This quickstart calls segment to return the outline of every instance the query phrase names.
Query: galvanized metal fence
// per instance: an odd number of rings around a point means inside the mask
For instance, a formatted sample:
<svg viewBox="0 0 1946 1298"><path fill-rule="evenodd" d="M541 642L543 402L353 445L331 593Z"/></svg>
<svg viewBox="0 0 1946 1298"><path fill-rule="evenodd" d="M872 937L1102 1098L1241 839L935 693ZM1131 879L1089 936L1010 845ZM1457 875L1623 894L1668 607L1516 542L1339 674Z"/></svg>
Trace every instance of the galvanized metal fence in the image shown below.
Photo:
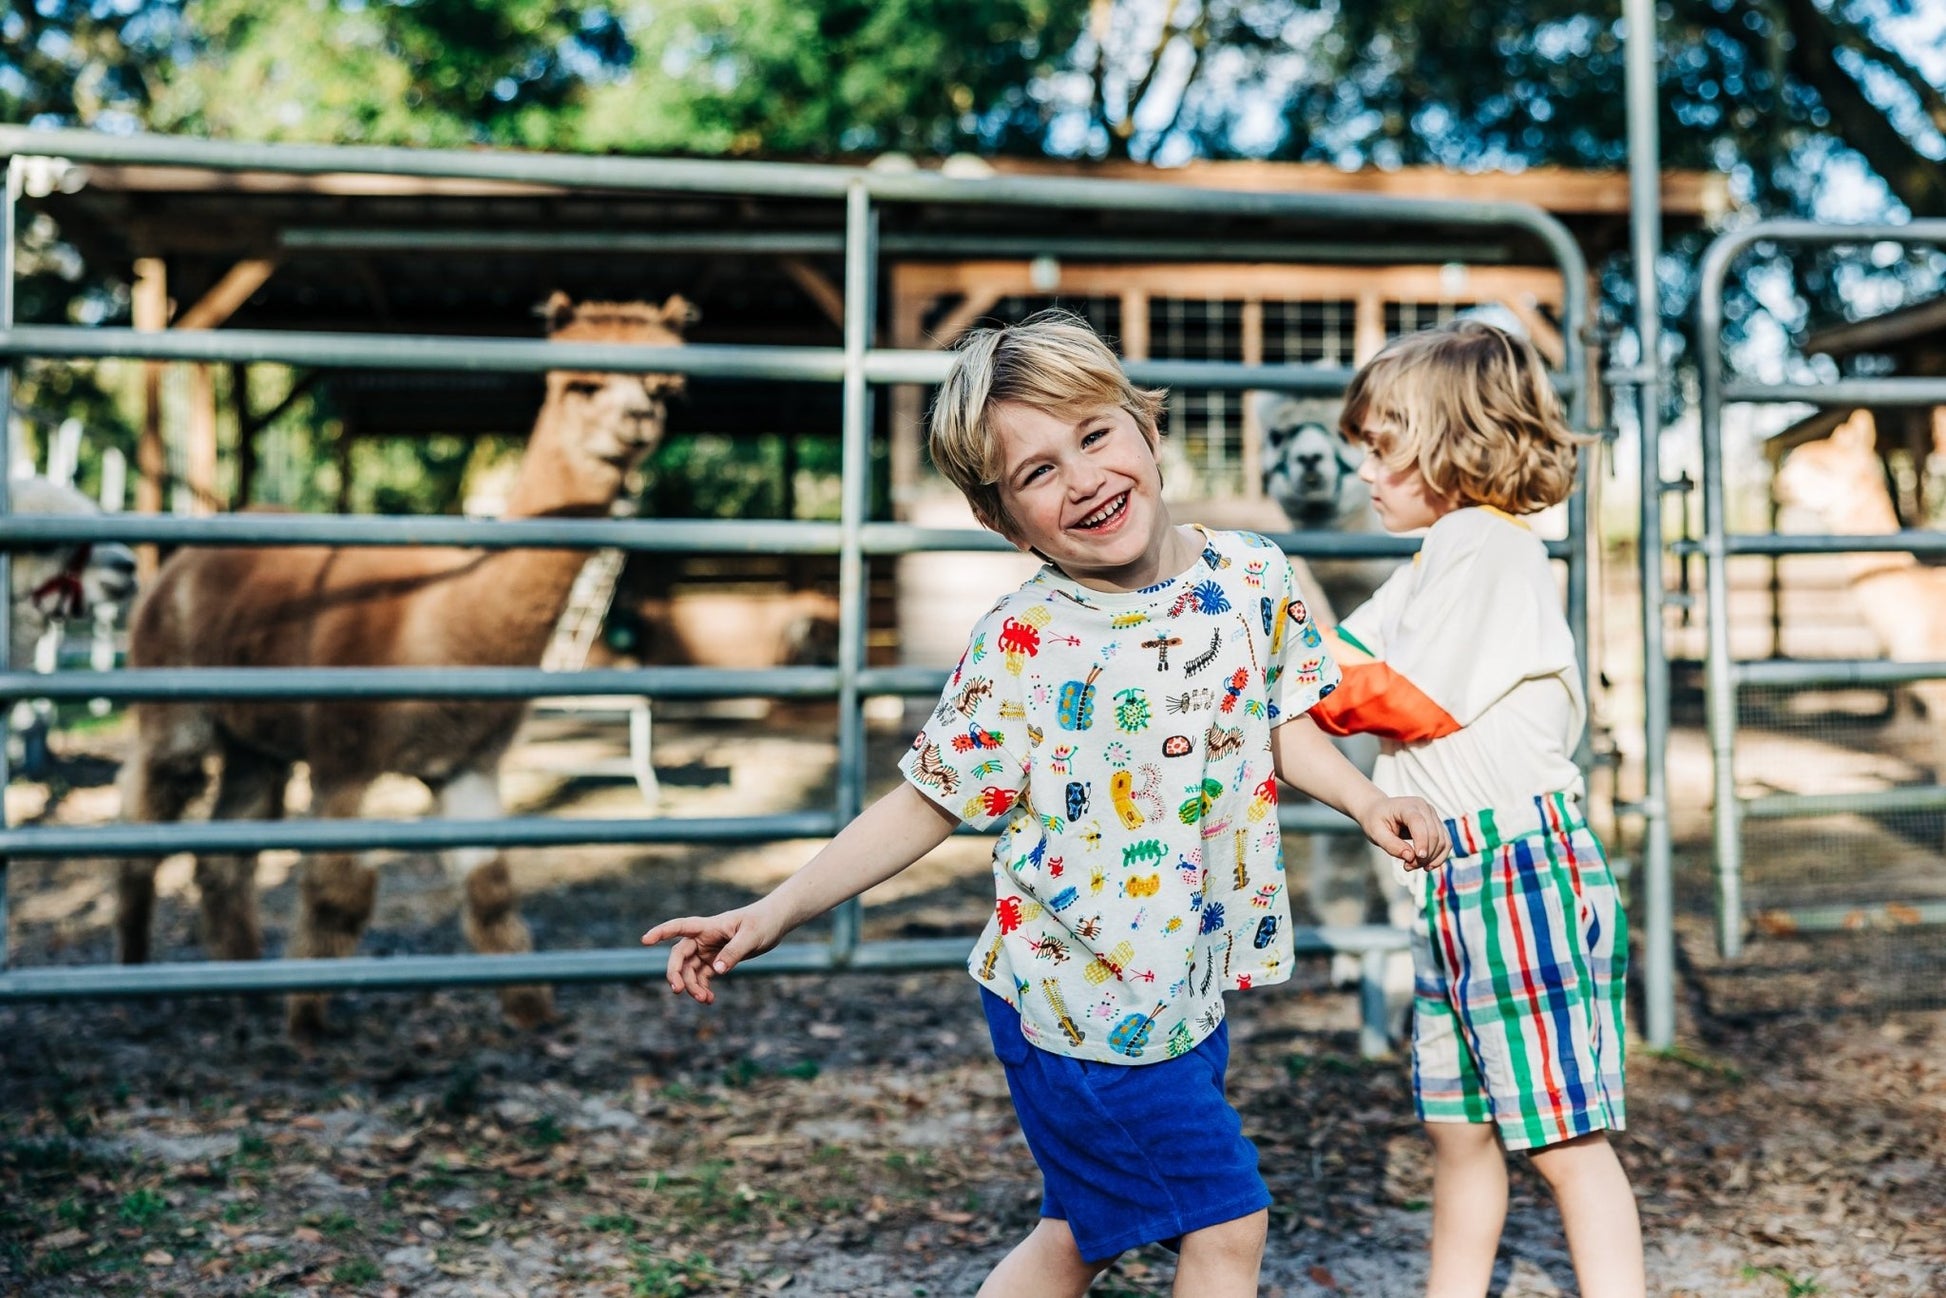
<svg viewBox="0 0 1946 1298"><path fill-rule="evenodd" d="M1807 402L1826 407L1946 405L1946 379L1905 377L1857 378L1817 383L1726 382L1721 347L1725 278L1732 264L1747 251L1766 246L1896 243L1946 246L1946 220L1922 220L1900 225L1833 225L1800 221L1766 221L1720 237L1709 246L1701 263L1698 308L1703 509L1703 539L1670 547L1679 554L1701 552L1705 562L1706 640L1706 721L1713 766L1713 837L1718 945L1725 958L1741 955L1747 926L1743 828L1746 820L1946 810L1946 785L1899 787L1874 792L1738 795L1736 764L1739 696L1746 689L1880 687L1946 677L1946 662L1736 660L1731 654L1729 560L1734 557L1889 552L1946 556L1946 533L1914 530L1869 536L1731 534L1728 525L1722 418L1726 404ZM1777 917L1799 932L1850 926L1859 922L1861 907L1841 905L1783 910ZM1946 923L1946 901L1922 898L1894 905L1907 922ZM1669 724L1667 690L1648 720L1666 738Z"/></svg>
<svg viewBox="0 0 1946 1298"><path fill-rule="evenodd" d="M865 785L863 699L873 695L932 696L944 685L944 671L865 666L866 572L870 559L921 551L1006 549L988 533L911 527L869 519L871 407L877 387L943 380L947 355L875 347L879 211L899 204L1138 211L1182 216L1233 215L1525 231L1548 249L1563 276L1565 367L1557 378L1577 427L1588 424L1587 265L1561 223L1533 206L1335 194L1263 194L1087 179L959 179L838 167L315 146L265 146L0 127L0 154L11 158L0 226L0 409L9 405L13 365L26 358L118 358L185 362L272 362L305 366L536 372L557 368L841 383L843 489L839 522L477 521L442 518L30 516L10 515L0 480L0 589L7 587L9 554L20 546L91 541L212 545L455 545L838 556L841 609L837 666L743 671L690 667L548 673L535 668L152 670L43 676L6 663L6 601L0 601L0 698L527 698L568 693L591 696L837 698L837 789L830 809L738 818L316 821L0 828L0 944L4 944L7 858L158 856L176 853L734 842L829 836L859 812ZM843 205L843 347L705 346L662 348L497 339L235 330L176 333L14 324L14 224L22 158L58 156L75 162L537 182L587 190L787 197ZM665 957L637 949L526 954L11 968L0 946L0 999L656 979ZM841 907L829 942L788 944L751 963L752 971L874 970L958 966L972 938L861 943L858 903ZM1346 368L1145 360L1127 365L1134 380L1149 385L1337 394L1351 378ZM1404 936L1381 926L1299 929L1298 950L1362 952L1365 1047L1385 1046L1381 964ZM1567 564L1569 615L1587 661L1587 505L1584 485L1569 502L1569 540L1551 548ZM1290 553L1313 558L1409 555L1413 540L1310 532L1275 536ZM1349 824L1320 807L1285 806L1282 824L1305 832L1344 832ZM900 253L963 251L964 236L942 236L934 249L923 234L899 237ZM1261 260L1271 250L1257 242L1235 254ZM0 421L0 465L8 462L4 419Z"/></svg>

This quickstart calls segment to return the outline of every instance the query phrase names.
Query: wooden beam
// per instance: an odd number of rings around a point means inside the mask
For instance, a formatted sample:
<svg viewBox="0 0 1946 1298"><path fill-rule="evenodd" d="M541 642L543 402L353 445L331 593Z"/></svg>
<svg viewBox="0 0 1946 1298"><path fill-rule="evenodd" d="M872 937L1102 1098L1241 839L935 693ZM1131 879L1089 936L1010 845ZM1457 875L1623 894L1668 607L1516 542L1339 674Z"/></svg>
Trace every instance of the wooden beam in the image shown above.
<svg viewBox="0 0 1946 1298"><path fill-rule="evenodd" d="M147 361L141 367L141 425L138 434L135 512L155 514L162 512L164 480L167 474L166 446L162 427L161 364ZM131 309L134 328L144 332L161 332L166 328L169 310L166 281L166 263L160 258L139 258L135 263ZM153 576L159 562L155 545L137 546L138 579L145 582Z"/></svg>
<svg viewBox="0 0 1946 1298"><path fill-rule="evenodd" d="M1241 466L1243 475L1242 494L1245 499L1259 499L1263 493L1263 433L1254 393L1246 392L1243 396ZM1254 365L1263 363L1264 324L1263 304L1260 300L1244 300L1241 312L1241 359L1244 364Z"/></svg>
<svg viewBox="0 0 1946 1298"><path fill-rule="evenodd" d="M923 396L921 387L910 384L893 385L889 394L888 465L890 504L895 521L908 521L923 478ZM890 275L891 315L890 324L891 346L901 349L920 349L929 345L921 326L927 300L909 293L902 272L906 267L895 265Z"/></svg>
<svg viewBox="0 0 1946 1298"><path fill-rule="evenodd" d="M1031 293L1035 291L1030 285L1023 289L998 289L976 288L967 291L962 302L945 316L933 330L933 337L939 346L948 346L983 316L1003 297L1013 293Z"/></svg>
<svg viewBox="0 0 1946 1298"><path fill-rule="evenodd" d="M1366 289L1358 294L1355 303L1353 353L1354 364L1361 366L1383 349L1386 341L1384 297L1377 289Z"/></svg>
<svg viewBox="0 0 1946 1298"><path fill-rule="evenodd" d="M1147 360L1150 354L1149 308L1150 294L1140 289L1126 289L1120 294L1121 308L1123 357L1128 360Z"/></svg>
<svg viewBox="0 0 1946 1298"><path fill-rule="evenodd" d="M171 327L180 330L204 330L218 327L224 323L266 282L278 265L272 257L243 260L231 266L217 283L197 302L178 316Z"/></svg>
<svg viewBox="0 0 1946 1298"><path fill-rule="evenodd" d="M186 471L185 482L190 498L189 513L205 516L214 512L216 501L215 483L218 457L216 395L212 365L191 363L188 368Z"/></svg>
<svg viewBox="0 0 1946 1298"><path fill-rule="evenodd" d="M802 258L788 257L780 259L780 267L812 300L831 323L842 332L844 325L844 300L841 291L822 273Z"/></svg>
<svg viewBox="0 0 1946 1298"><path fill-rule="evenodd" d="M1078 295L1117 297L1136 288L1158 298L1279 301L1353 300L1370 291L1389 301L1474 302L1521 295L1548 307L1560 307L1563 288L1558 270L1524 267L1468 267L1456 278L1452 267L1428 264L1376 267L1209 263L1112 265L1067 263L1062 267L1062 291ZM970 260L961 262L911 263L906 266L908 290L922 297L983 293L999 296L1035 293L1027 260Z"/></svg>
<svg viewBox="0 0 1946 1298"><path fill-rule="evenodd" d="M1548 364L1557 368L1565 361L1565 346L1559 330L1537 310L1532 302L1521 298L1499 298L1499 302L1517 317Z"/></svg>
<svg viewBox="0 0 1946 1298"><path fill-rule="evenodd" d="M1256 192L1342 193L1529 203L1561 216L1628 215L1629 179L1625 171L1535 167L1512 173L1471 173L1430 166L1348 171L1329 164L1246 160L1197 160L1172 168L1127 161L1075 162L1057 159L995 157L987 160L998 175L1083 176ZM1661 173L1661 206L1666 215L1714 220L1732 209L1727 177L1712 172L1671 170Z"/></svg>

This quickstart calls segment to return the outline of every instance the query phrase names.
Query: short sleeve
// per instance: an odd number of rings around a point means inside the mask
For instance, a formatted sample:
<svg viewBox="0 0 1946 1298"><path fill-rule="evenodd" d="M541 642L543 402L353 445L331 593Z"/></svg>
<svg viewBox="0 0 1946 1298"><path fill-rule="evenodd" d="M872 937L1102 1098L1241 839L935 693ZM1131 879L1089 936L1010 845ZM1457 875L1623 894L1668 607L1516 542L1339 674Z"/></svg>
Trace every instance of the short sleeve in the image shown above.
<svg viewBox="0 0 1946 1298"><path fill-rule="evenodd" d="M1380 658L1437 704L1461 727L1468 726L1525 680L1576 673L1574 650L1542 549L1532 535L1492 515L1434 528L1422 552L1411 597L1389 621Z"/></svg>
<svg viewBox="0 0 1946 1298"><path fill-rule="evenodd" d="M989 615L976 629L925 728L920 731L899 765L903 776L931 800L970 825L984 829L1003 822L1026 791L1027 755L1031 750L1019 677L1001 669L993 635L999 624L998 615Z"/></svg>
<svg viewBox="0 0 1946 1298"><path fill-rule="evenodd" d="M1302 594L1288 559L1281 566L1284 586L1275 596L1265 595L1264 612L1269 640L1269 665L1265 671L1271 725L1305 713L1339 685L1340 670L1325 648L1323 639Z"/></svg>
<svg viewBox="0 0 1946 1298"><path fill-rule="evenodd" d="M1400 606L1409 594L1415 574L1413 564L1403 564L1384 581L1366 602L1341 617L1335 630L1337 636L1372 658L1383 659L1386 655L1385 625L1392 612Z"/></svg>

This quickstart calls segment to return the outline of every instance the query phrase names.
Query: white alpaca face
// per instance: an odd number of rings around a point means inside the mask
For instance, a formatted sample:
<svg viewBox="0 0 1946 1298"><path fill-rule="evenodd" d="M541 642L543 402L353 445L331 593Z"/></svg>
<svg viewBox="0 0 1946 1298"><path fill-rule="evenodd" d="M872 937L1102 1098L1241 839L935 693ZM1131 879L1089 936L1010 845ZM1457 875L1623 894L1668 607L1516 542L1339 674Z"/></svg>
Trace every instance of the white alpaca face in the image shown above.
<svg viewBox="0 0 1946 1298"><path fill-rule="evenodd" d="M1357 476L1364 455L1313 418L1296 402L1274 395L1258 407L1265 436L1264 490L1299 528L1335 527L1370 512L1370 490Z"/></svg>
<svg viewBox="0 0 1946 1298"><path fill-rule="evenodd" d="M660 443L666 426L666 394L680 388L680 379L670 375L636 375L571 372L559 375L562 411L580 449L597 461L625 470L633 467Z"/></svg>
<svg viewBox="0 0 1946 1298"><path fill-rule="evenodd" d="M666 426L666 401L684 389L683 375L555 371L548 376L550 405L556 410L567 447L606 468L628 472L661 442ZM576 303L558 292L542 307L552 341L667 347L682 346L684 330L697 318L694 307L677 295L656 306L639 303Z"/></svg>
<svg viewBox="0 0 1946 1298"><path fill-rule="evenodd" d="M105 543L48 546L15 551L10 581L16 622L24 630L37 634L53 621L86 617L97 607L126 603L135 594L136 559L124 545ZM17 480L11 484L11 506L17 513L87 515L99 512L93 501L77 490L38 478Z"/></svg>

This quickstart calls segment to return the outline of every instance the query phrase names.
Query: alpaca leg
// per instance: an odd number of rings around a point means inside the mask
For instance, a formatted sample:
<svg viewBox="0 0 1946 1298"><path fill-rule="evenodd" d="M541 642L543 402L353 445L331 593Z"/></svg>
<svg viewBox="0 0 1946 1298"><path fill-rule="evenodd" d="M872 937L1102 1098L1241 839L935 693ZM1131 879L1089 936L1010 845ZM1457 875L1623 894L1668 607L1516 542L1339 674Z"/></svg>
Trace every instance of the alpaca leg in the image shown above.
<svg viewBox="0 0 1946 1298"><path fill-rule="evenodd" d="M255 884L255 854L202 856L198 859L195 876L201 897L202 945L210 958L222 960L253 960L261 957L262 938ZM282 816L284 792L290 773L290 765L251 749L235 745L226 747L212 820L275 820Z"/></svg>
<svg viewBox="0 0 1946 1298"><path fill-rule="evenodd" d="M174 709L155 711L145 709L138 712L136 749L124 764L120 775L122 818L125 822L168 823L179 820L186 806L201 794L207 783L202 749L192 728L172 725ZM143 857L121 862L117 880L117 927L119 959L126 964L146 963L150 957L157 858Z"/></svg>
<svg viewBox="0 0 1946 1298"><path fill-rule="evenodd" d="M462 892L462 927L473 950L491 954L525 953L533 948L531 933L520 913L505 854L494 848L463 848L449 851L444 859L449 875ZM448 818L466 820L498 819L503 813L496 777L492 773L465 772L439 789L440 812ZM503 1016L511 1026L534 1028L555 1018L551 989L541 985L509 985L500 989Z"/></svg>
<svg viewBox="0 0 1946 1298"><path fill-rule="evenodd" d="M298 916L288 953L294 958L341 958L352 953L373 910L377 888L377 872L354 854L339 852L308 856L299 866L300 891ZM331 782L314 786L314 814L321 818L349 818L358 815L366 786L361 782ZM316 1038L325 1028L327 997L321 993L297 993L288 998L287 1018L290 1034L301 1039Z"/></svg>

